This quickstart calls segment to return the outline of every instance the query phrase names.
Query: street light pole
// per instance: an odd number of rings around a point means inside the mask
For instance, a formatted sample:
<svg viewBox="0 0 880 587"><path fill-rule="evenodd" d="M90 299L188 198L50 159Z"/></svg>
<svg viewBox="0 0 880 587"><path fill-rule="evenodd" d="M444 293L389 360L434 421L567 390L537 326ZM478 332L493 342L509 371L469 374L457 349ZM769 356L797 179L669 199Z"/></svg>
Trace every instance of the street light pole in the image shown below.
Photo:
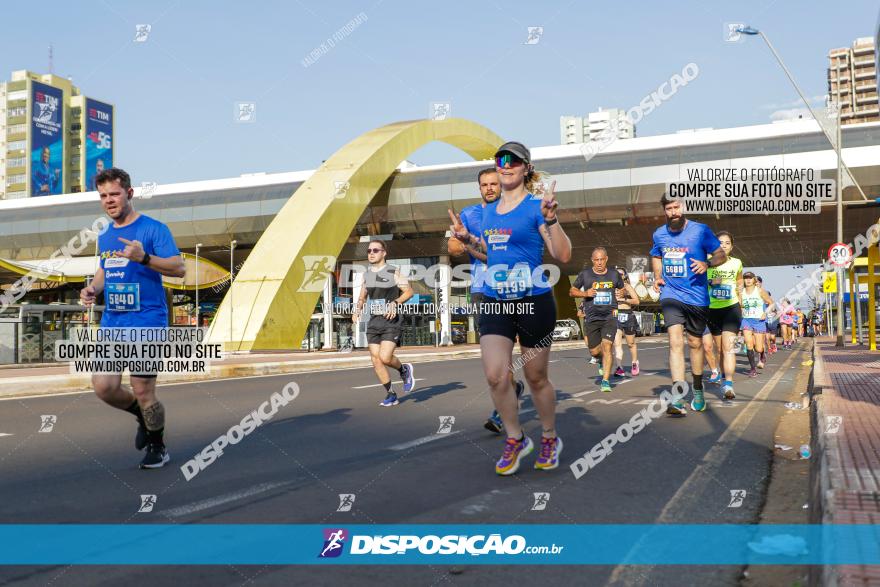
<svg viewBox="0 0 880 587"><path fill-rule="evenodd" d="M843 226L842 173L841 116L841 109L838 102L837 115L837 180L836 184L837 198L837 243L843 243ZM838 305L836 347L844 347L844 304L843 300L844 278L845 274L842 267L837 267L838 279L838 291L837 295L838 301ZM838 76L838 88L840 83L839 74Z"/></svg>
<svg viewBox="0 0 880 587"><path fill-rule="evenodd" d="M195 327L198 328L200 323L199 322L199 284L200 286L199 277L199 253L202 243L196 243L195 252L196 257L195 262L195 310Z"/></svg>
<svg viewBox="0 0 880 587"><path fill-rule="evenodd" d="M230 334L230 350L231 350L233 331L233 313L234 309L233 296L234 266L234 252L237 241L233 239L230 243L230 288L228 294L230 298L229 308L230 306L230 320L229 324Z"/></svg>
<svg viewBox="0 0 880 587"><path fill-rule="evenodd" d="M770 50L808 110L814 117L823 133L831 144L837 156L837 179L836 183L837 195L837 242L843 242L842 168L845 168L851 179L863 197L868 200L860 186L842 160L841 127L841 119L839 101L838 106L836 136L834 140L823 124L815 117L808 101L779 55L763 31L748 26L738 28L737 32L752 36L760 36L766 44ZM841 290L843 282L840 278L841 273L838 268L838 292L837 296L838 306L836 346L844 347L843 336L843 298ZM839 67L838 67L838 89L840 84Z"/></svg>

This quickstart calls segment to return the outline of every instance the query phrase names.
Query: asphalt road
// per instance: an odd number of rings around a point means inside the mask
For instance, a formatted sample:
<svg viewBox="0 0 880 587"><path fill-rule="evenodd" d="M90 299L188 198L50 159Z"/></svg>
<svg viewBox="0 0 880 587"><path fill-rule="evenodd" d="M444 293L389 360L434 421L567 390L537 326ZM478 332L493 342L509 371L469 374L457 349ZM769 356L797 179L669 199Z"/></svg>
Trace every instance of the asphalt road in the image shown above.
<svg viewBox="0 0 880 587"><path fill-rule="evenodd" d="M532 470L533 455L516 476L503 478L493 472L503 441L481 427L491 407L479 359L416 364L417 389L392 409L377 406L384 395L370 368L160 386L160 396L168 411L167 440L173 461L162 470L138 471L140 456L133 448L135 420L104 405L90 393L0 401L0 519L4 523L240 523L315 524L424 523L509 524L754 523L758 518L768 480L776 422L783 412L783 398L806 356L803 351L777 353L757 379L739 378L733 403L718 400L719 387L706 385L713 396L706 411L681 418L660 417L577 480L567 466L669 386L666 342L661 338L641 339L641 376L618 381L610 395L598 391L595 367L586 363L586 349L552 352L551 378L558 391L558 430L565 442L561 468L549 472ZM742 572L736 567L478 566L389 566L304 567L227 565L195 567L91 567L69 566L0 568L0 582L18 585L292 584L343 585L388 583L477 585L557 583L587 585L734 585ZM292 380L301 388L297 398L188 482L179 467ZM537 442L541 429L528 396L522 406L526 432ZM138 513L142 493L158 496L152 513ZM339 493L356 495L351 511L338 513ZM550 493L546 510L534 511L534 492ZM52 432L39 432L42 414L57 416ZM729 507L732 489L747 491L741 507ZM455 417L450 433L437 434L442 418ZM144 545L144 562L162 544ZM700 548L696 545L657 545L661 548Z"/></svg>

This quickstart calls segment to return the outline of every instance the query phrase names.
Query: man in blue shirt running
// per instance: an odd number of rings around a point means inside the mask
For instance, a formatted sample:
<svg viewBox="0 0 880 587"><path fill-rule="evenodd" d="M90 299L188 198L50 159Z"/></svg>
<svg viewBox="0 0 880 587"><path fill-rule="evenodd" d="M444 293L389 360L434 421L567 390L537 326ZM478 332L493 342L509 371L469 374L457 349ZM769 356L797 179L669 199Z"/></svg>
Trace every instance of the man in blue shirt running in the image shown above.
<svg viewBox="0 0 880 587"><path fill-rule="evenodd" d="M702 377L704 359L702 337L707 324L710 303L708 291L707 271L709 267L716 267L726 262L727 256L721 247L720 242L709 227L704 224L687 219L682 202L668 197L665 193L660 200L666 217L666 224L656 229L653 236L652 263L655 282L653 288L661 292L660 302L669 337L670 347L669 363L673 382L673 396L683 396L686 392L683 342L685 330L690 351L690 361L694 384L694 393L691 407L696 411L704 411L706 406L703 392ZM667 414L686 416L686 409L679 398L667 405Z"/></svg>
<svg viewBox="0 0 880 587"><path fill-rule="evenodd" d="M462 209L460 213L460 221L470 234L477 235L481 234L482 216L487 205L496 201L501 196L501 189L500 178L496 168L492 167L481 170L478 175L478 183L482 202ZM486 265L487 255L475 245L469 242L462 243L470 257L471 265L471 295L470 306L475 308L474 319L477 333L479 333L480 316L485 297ZM497 434L501 433L503 429L503 423L497 410L494 410L484 424L485 428ZM515 389L516 397L520 398L524 390L524 383L520 380L516 380L512 370L510 374L511 386ZM455 217L451 214L451 221L456 222Z"/></svg>
<svg viewBox="0 0 880 587"><path fill-rule="evenodd" d="M167 328L168 313L161 276L185 277L185 266L168 227L155 219L137 212L132 206L133 191L129 174L122 169L109 168L97 175L95 181L103 210L112 221L108 230L99 236L100 265L91 284L80 291L80 299L86 305L93 305L98 295L104 292L105 308L101 320L101 329L128 328ZM139 425L135 443L137 450L147 449L140 465L143 469L161 468L170 460L163 438L165 419L165 408L156 396L156 374L131 374L131 390L121 385L121 373L92 373L92 384L98 397L113 407L127 411L137 417Z"/></svg>

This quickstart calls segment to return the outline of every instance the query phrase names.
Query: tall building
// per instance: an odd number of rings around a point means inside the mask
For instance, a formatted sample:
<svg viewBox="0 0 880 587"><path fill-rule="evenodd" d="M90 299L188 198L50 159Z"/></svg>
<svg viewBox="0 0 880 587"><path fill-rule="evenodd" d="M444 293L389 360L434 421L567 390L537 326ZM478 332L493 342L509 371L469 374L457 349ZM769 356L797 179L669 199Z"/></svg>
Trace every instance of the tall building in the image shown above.
<svg viewBox="0 0 880 587"><path fill-rule="evenodd" d="M94 190L93 179L98 170L113 166L114 106L83 96L78 88L67 79L50 74L39 74L23 70L13 72L10 81L0 82L0 199L13 199Z"/></svg>
<svg viewBox="0 0 880 587"><path fill-rule="evenodd" d="M598 139L603 133L612 132L618 139L635 138L635 127L627 116L625 111L617 108L607 109L600 108L597 112L589 113L586 117L574 116L560 116L560 127L561 145L582 143Z"/></svg>
<svg viewBox="0 0 880 587"><path fill-rule="evenodd" d="M870 37L857 38L851 48L842 48L832 49L829 53L828 84L828 94L831 101L839 105L842 125L876 121L880 120L880 103L878 103L876 51L874 39Z"/></svg>

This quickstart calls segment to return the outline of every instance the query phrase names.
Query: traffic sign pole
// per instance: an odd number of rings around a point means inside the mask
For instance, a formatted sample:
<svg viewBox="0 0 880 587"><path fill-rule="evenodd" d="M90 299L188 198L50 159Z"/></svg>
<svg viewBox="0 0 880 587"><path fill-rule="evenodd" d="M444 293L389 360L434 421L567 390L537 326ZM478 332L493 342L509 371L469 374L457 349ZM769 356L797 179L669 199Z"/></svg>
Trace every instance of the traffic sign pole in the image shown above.
<svg viewBox="0 0 880 587"><path fill-rule="evenodd" d="M843 291L845 287L845 275L844 268L852 261L853 253L852 248L847 244L842 242L842 226L839 222L838 227L838 242L831 245L828 251L828 261L834 266L837 280L837 322L836 347L843 347L845 330ZM838 197L840 197L840 186L838 182Z"/></svg>

